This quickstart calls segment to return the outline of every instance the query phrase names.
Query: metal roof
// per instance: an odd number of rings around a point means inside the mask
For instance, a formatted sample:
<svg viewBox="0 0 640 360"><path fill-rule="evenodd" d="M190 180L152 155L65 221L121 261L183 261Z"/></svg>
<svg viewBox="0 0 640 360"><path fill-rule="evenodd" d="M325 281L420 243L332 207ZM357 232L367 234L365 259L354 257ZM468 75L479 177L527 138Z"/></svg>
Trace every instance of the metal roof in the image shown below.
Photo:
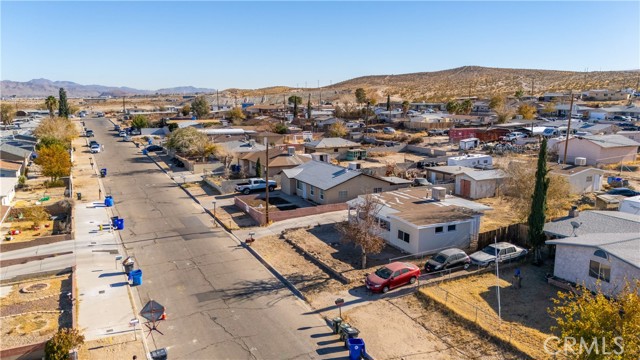
<svg viewBox="0 0 640 360"><path fill-rule="evenodd" d="M497 169L495 170L479 170L475 171L465 172L465 176L466 175L477 181L484 180L506 178L507 174L503 170Z"/></svg>
<svg viewBox="0 0 640 360"><path fill-rule="evenodd" d="M640 233L640 215L636 215L617 211L603 211L589 210L580 212L578 217L565 217L549 222L544 225L544 231L551 235L566 237L573 236L574 231L571 222L574 221L580 224L580 226L575 233L580 236L582 235L602 233L626 233L633 232Z"/></svg>
<svg viewBox="0 0 640 360"><path fill-rule="evenodd" d="M633 233L628 232L624 233L598 233L582 235L546 241L546 244L572 246L593 247L604 251L626 262L635 267L640 269L640 234L637 232Z"/></svg>
<svg viewBox="0 0 640 360"><path fill-rule="evenodd" d="M316 149L328 148L345 147L359 147L360 144L345 139L339 138L333 137L335 138L324 138L320 140L310 142L305 144L305 147Z"/></svg>
<svg viewBox="0 0 640 360"><path fill-rule="evenodd" d="M597 145L604 148L624 147L629 146L640 146L640 143L621 135L592 135L590 136L584 136L584 139L588 140Z"/></svg>
<svg viewBox="0 0 640 360"><path fill-rule="evenodd" d="M298 180L323 190L327 190L358 176L366 176L363 173L327 163L318 161L310 161L291 169L282 170L283 172L288 178Z"/></svg>
<svg viewBox="0 0 640 360"><path fill-rule="evenodd" d="M18 147L6 143L2 143L1 145L0 143L0 151L8 153L26 158L30 156L32 152L28 150Z"/></svg>

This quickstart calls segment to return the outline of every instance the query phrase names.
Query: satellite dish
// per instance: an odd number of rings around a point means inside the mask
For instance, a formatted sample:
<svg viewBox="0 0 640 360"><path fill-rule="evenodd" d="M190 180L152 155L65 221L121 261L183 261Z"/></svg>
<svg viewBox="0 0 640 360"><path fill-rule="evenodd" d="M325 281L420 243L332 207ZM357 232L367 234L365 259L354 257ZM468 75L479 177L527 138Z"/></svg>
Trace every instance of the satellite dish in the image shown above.
<svg viewBox="0 0 640 360"><path fill-rule="evenodd" d="M580 227L582 223L581 222L579 223L575 221L571 221L571 224L573 228L573 235L574 237L578 235L576 235L576 230Z"/></svg>

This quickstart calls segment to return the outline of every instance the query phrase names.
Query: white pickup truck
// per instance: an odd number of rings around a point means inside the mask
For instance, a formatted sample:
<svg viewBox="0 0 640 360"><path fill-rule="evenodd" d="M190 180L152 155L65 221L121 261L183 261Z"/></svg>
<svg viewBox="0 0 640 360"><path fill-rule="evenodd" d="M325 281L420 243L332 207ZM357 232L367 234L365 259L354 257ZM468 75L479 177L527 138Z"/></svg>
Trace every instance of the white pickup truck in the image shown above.
<svg viewBox="0 0 640 360"><path fill-rule="evenodd" d="M264 190L266 187L266 180L259 178L251 178L245 183L241 183L236 185L235 190L244 194L248 194L252 191L257 190ZM276 182L270 179L268 187L269 191L273 191L276 186Z"/></svg>

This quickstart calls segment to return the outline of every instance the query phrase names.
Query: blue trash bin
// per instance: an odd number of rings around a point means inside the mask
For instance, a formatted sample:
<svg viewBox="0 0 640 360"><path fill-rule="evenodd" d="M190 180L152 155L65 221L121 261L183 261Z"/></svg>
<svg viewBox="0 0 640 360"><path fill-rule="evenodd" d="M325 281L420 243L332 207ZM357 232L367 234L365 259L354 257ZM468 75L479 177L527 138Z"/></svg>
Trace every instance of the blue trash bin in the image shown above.
<svg viewBox="0 0 640 360"><path fill-rule="evenodd" d="M151 139L148 140L148 145L152 145L153 144L153 140Z"/></svg>
<svg viewBox="0 0 640 360"><path fill-rule="evenodd" d="M142 152L143 155L147 155L148 153L147 149L143 149Z"/></svg>
<svg viewBox="0 0 640 360"><path fill-rule="evenodd" d="M351 338L347 340L349 351L349 359L352 360L359 360L366 354L365 349L365 344L362 338Z"/></svg>
<svg viewBox="0 0 640 360"><path fill-rule="evenodd" d="M106 207L110 207L114 205L114 201L112 197L112 196L108 195L110 196L106 196L105 199L104 203Z"/></svg>
<svg viewBox="0 0 640 360"><path fill-rule="evenodd" d="M142 270L140 269L136 269L138 270L133 270L129 273L128 277L132 282L132 286L137 286L142 284Z"/></svg>
<svg viewBox="0 0 640 360"><path fill-rule="evenodd" d="M116 221L116 229L119 230L124 230L124 219L120 218L119 217Z"/></svg>

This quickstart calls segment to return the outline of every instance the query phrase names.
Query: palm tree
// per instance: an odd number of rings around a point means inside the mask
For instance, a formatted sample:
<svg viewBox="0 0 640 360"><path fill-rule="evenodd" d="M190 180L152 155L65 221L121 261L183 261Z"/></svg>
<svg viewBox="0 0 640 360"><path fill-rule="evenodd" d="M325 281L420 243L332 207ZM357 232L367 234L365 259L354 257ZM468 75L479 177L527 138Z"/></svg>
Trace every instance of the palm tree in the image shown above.
<svg viewBox="0 0 640 360"><path fill-rule="evenodd" d="M53 96L48 96L45 101L45 105L49 112L51 118L55 117L54 116L54 109L58 107L58 100Z"/></svg>
<svg viewBox="0 0 640 360"><path fill-rule="evenodd" d="M467 99L462 102L459 107L459 111L467 115L471 113L473 108L473 102L469 99Z"/></svg>

